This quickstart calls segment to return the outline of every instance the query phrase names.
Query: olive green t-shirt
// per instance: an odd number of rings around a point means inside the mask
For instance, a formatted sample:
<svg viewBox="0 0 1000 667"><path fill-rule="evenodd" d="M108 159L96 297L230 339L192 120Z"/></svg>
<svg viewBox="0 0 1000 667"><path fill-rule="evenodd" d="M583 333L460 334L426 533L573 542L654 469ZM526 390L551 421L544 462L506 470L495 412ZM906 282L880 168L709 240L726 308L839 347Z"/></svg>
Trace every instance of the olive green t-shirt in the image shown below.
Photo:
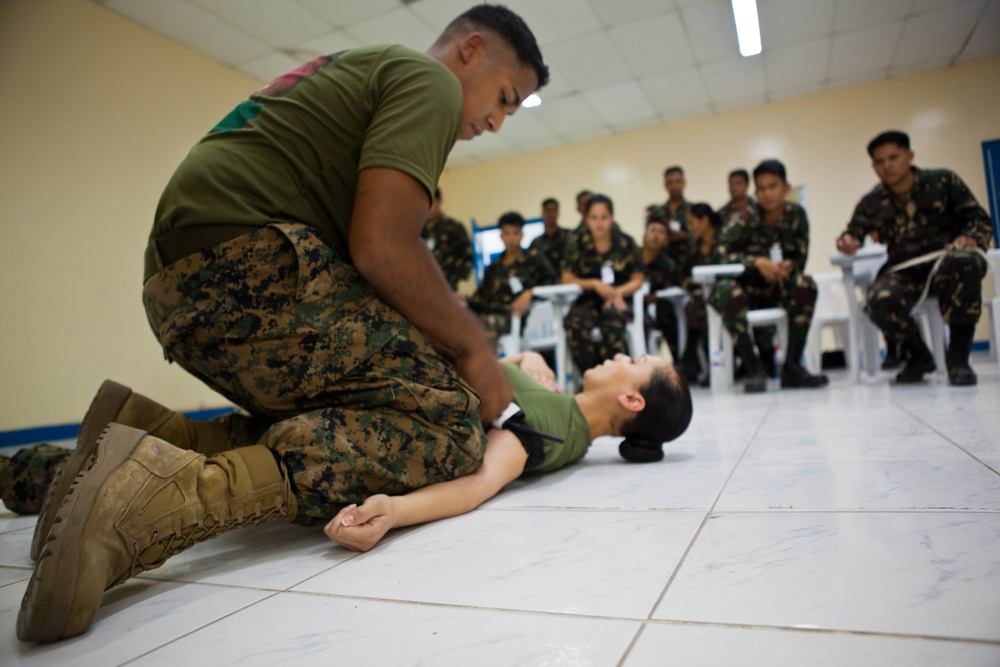
<svg viewBox="0 0 1000 667"><path fill-rule="evenodd" d="M544 458L540 465L532 469L529 473L550 472L583 458L590 445L590 430L585 418L574 398L545 389L512 364L502 364L511 383L515 402L525 414L525 421L531 427L544 433L566 439L562 444L547 439L543 440Z"/></svg>
<svg viewBox="0 0 1000 667"><path fill-rule="evenodd" d="M272 82L239 105L196 144L171 178L158 205L151 240L178 227L212 224L266 225L275 221L301 223L318 228L332 246L342 249L346 259L348 235L359 171L373 167L393 168L412 176L427 189L429 201L461 126L463 92L459 81L445 65L427 55L399 46L377 46L353 49L314 60Z"/></svg>

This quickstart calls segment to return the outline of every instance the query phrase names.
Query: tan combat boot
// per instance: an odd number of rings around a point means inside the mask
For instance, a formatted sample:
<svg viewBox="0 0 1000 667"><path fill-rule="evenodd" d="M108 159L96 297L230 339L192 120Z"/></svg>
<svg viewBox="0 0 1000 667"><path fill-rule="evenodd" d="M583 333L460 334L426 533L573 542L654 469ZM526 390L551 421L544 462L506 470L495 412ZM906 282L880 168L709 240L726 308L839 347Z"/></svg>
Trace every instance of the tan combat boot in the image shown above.
<svg viewBox="0 0 1000 667"><path fill-rule="evenodd" d="M119 383L107 379L99 389L81 424L78 434L77 447L56 470L39 513L30 550L31 560L37 560L50 529L54 516L74 479L88 464L92 457L96 441L108 424L112 422L134 427L173 444L177 447L197 452L208 456L228 450L235 446L254 444L264 428L253 418L235 412L217 420L203 421L192 420L180 413L169 409Z"/></svg>
<svg viewBox="0 0 1000 667"><path fill-rule="evenodd" d="M169 557L197 543L237 527L295 518L297 505L288 480L270 450L260 445L235 449L210 458L178 448L136 429L112 423L97 441L92 466L78 476L57 513L47 541L30 580L18 615L17 636L24 641L47 642L78 635L88 630L101 603L104 591L142 572L160 567Z"/></svg>

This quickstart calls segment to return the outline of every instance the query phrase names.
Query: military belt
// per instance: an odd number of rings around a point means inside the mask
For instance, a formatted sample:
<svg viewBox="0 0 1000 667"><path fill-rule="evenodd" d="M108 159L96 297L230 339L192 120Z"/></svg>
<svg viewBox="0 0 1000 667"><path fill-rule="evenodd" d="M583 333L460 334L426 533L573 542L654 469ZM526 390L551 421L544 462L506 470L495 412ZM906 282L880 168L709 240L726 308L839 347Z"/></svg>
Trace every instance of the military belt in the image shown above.
<svg viewBox="0 0 1000 667"><path fill-rule="evenodd" d="M260 226L232 224L212 224L178 228L155 239L147 246L144 256L144 282L159 271L188 256L205 249L225 242L260 229Z"/></svg>

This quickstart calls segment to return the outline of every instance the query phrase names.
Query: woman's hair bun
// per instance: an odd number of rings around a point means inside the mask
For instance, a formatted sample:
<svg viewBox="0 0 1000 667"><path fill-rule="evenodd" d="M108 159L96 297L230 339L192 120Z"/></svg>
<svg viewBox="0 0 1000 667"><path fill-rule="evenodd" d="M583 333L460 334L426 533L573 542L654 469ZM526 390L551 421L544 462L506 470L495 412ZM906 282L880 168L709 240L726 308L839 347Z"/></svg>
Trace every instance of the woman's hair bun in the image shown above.
<svg viewBox="0 0 1000 667"><path fill-rule="evenodd" d="M661 443L654 443L641 437L631 436L624 439L619 446L619 452L621 456L629 462L640 463L648 463L660 461L664 458L664 454Z"/></svg>

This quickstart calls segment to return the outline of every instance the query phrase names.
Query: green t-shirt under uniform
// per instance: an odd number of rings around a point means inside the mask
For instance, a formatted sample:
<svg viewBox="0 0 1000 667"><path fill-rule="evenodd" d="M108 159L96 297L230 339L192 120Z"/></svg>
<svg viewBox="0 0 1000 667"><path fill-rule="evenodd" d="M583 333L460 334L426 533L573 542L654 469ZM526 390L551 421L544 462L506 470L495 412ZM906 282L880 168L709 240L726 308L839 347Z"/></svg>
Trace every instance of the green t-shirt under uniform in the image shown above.
<svg viewBox="0 0 1000 667"><path fill-rule="evenodd" d="M545 389L512 364L502 364L511 383L515 401L525 414L525 422L534 429L565 439L561 444L547 439L543 440L544 458L540 465L532 469L529 473L550 472L583 458L590 445L590 430L585 418L574 398Z"/></svg>
<svg viewBox="0 0 1000 667"><path fill-rule="evenodd" d="M349 50L314 60L274 81L239 105L196 144L174 174L160 199L151 240L179 227L213 224L264 226L272 222L302 223L318 229L330 244L347 254L347 241L359 171L374 167L392 168L412 176L426 188L430 199L461 126L462 94L460 82L446 66L427 55L399 46L375 46Z"/></svg>

